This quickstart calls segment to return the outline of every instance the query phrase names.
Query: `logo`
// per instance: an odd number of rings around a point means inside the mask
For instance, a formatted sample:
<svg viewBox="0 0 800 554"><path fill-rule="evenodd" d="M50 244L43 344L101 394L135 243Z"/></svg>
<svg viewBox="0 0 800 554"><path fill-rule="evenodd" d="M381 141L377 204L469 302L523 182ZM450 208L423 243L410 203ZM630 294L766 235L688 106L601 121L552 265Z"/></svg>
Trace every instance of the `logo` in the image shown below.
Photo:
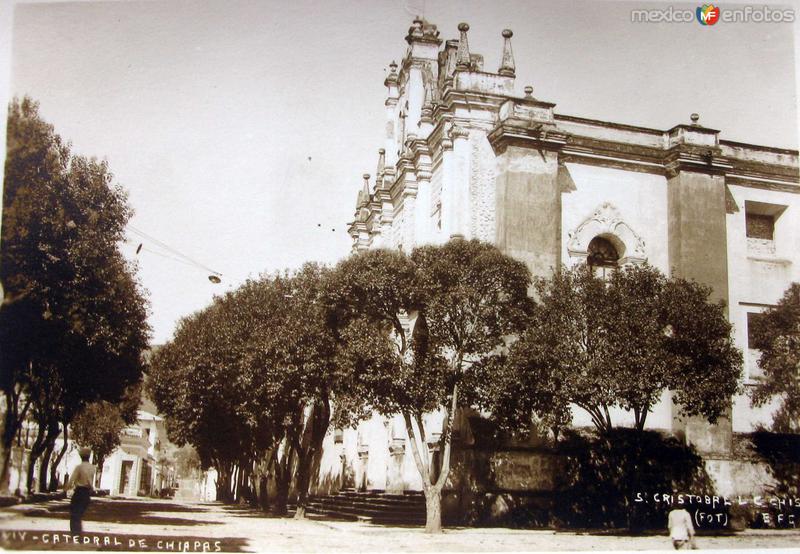
<svg viewBox="0 0 800 554"><path fill-rule="evenodd" d="M716 7L712 4L705 4L702 6L696 8L696 16L697 20L700 24L705 26L714 25L720 19L720 8Z"/></svg>

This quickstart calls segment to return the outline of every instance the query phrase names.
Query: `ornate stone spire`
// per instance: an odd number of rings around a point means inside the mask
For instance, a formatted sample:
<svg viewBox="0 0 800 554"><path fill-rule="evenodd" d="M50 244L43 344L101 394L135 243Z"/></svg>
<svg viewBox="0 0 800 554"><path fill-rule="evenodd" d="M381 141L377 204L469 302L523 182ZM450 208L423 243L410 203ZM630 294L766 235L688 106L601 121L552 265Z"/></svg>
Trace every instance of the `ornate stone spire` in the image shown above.
<svg viewBox="0 0 800 554"><path fill-rule="evenodd" d="M420 16L416 16L412 23L411 28L410 26L407 39L410 43L414 38L423 38L423 21Z"/></svg>
<svg viewBox="0 0 800 554"><path fill-rule="evenodd" d="M398 81L397 67L398 67L397 63L393 60L389 65L390 71L384 82L385 86L389 87L392 84L396 85Z"/></svg>
<svg viewBox="0 0 800 554"><path fill-rule="evenodd" d="M368 205L370 200L369 181L369 174L363 174L364 181L362 189L359 191L357 199L357 210L362 208Z"/></svg>
<svg viewBox="0 0 800 554"><path fill-rule="evenodd" d="M510 29L506 29L501 32L504 40L501 65L498 72L501 76L515 77L515 65L511 43L511 38L514 34Z"/></svg>
<svg viewBox="0 0 800 554"><path fill-rule="evenodd" d="M381 147L378 151L379 156L378 163L376 173L376 179L379 179L383 173L385 169L385 149Z"/></svg>
<svg viewBox="0 0 800 554"><path fill-rule="evenodd" d="M371 195L370 192L370 183L369 181L370 175L365 173L364 175L363 173L363 186L362 191L366 198L368 202Z"/></svg>
<svg viewBox="0 0 800 554"><path fill-rule="evenodd" d="M456 70L468 71L470 68L470 55L467 37L467 32L470 26L466 23L461 23L457 26L460 32L460 36L456 59Z"/></svg>
<svg viewBox="0 0 800 554"><path fill-rule="evenodd" d="M439 45L442 41L438 38L439 34L436 24L432 24L426 21L422 17L417 16L410 27L405 40L410 44L417 42L429 43Z"/></svg>

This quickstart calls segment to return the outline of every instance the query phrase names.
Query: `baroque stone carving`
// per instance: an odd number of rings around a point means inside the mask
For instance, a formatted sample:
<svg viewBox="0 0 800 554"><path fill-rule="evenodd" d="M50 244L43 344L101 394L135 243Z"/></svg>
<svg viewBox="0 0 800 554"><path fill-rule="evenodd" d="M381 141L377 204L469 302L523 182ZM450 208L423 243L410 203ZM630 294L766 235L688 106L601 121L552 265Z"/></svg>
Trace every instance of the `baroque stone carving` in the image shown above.
<svg viewBox="0 0 800 554"><path fill-rule="evenodd" d="M606 201L601 205L575 229L569 232L567 247L568 252L571 257L584 258L588 256L588 245L593 238L599 236L609 239L618 250L621 265L628 263L642 263L646 261L645 242L623 219L616 207Z"/></svg>

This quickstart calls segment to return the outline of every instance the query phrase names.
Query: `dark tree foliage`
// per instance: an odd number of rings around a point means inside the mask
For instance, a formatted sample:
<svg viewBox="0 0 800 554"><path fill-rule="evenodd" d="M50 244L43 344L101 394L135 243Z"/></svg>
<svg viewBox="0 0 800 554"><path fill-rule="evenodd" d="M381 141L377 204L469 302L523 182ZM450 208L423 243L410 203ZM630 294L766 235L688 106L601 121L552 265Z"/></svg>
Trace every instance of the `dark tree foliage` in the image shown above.
<svg viewBox="0 0 800 554"><path fill-rule="evenodd" d="M212 465L219 471L218 490L220 499L226 499L230 491L232 469L240 455L247 455L251 445L248 422L240 414L240 401L245 398L245 390L241 381L229 365L232 358L228 347L246 323L229 317L227 308L233 301L233 292L219 298L207 309L181 320L172 340L156 352L152 359L147 381L148 393L158 408L166 417L169 439L180 446L189 442L195 446L205 467Z"/></svg>
<svg viewBox="0 0 800 554"><path fill-rule="evenodd" d="M0 487L5 489L9 449L23 419L32 412L39 429L33 460L53 446L60 430L88 403L102 400L118 403L128 387L140 380L143 369L142 353L147 346L146 303L131 266L117 248L131 213L124 190L113 182L106 163L73 155L54 129L40 118L37 104L28 98L10 103L8 114L8 138L3 197L3 216L0 273L5 293L0 313L0 344L2 348L0 385L7 407L3 424Z"/></svg>
<svg viewBox="0 0 800 554"><path fill-rule="evenodd" d="M177 476L180 478L194 478L199 476L202 468L202 464L195 448L191 444L186 444L174 451L174 456Z"/></svg>
<svg viewBox="0 0 800 554"><path fill-rule="evenodd" d="M665 278L657 269L645 266L619 269L607 280L598 279L586 266L560 270L550 278L536 280L536 292L539 300L527 329L512 347L506 364L489 367L494 377L485 391L485 406L510 429L530 429L532 413L558 427L569 421L570 404L575 405L589 413L598 431L607 432L613 428L611 409L616 407L633 412L637 429L643 430L647 416L666 388L685 415L703 415L713 422L728 408L731 397L738 389L742 363L741 353L731 344L729 325L722 306L708 302L710 290L692 281Z"/></svg>
<svg viewBox="0 0 800 554"><path fill-rule="evenodd" d="M213 466L218 472L218 492L221 499L243 498L254 502L259 483L269 473L276 479L277 493L272 506L277 513L285 513L292 484L298 495L297 517L303 517L307 495L320 460L323 441L333 416L332 405L336 402L339 420L352 420L359 402L353 394L351 371L340 365L326 297L326 269L309 263L299 271L249 281L236 290L215 299L211 306L179 323L174 339L157 352L153 359L148 385L154 402L166 417L170 438L179 445L194 444L204 467Z"/></svg>
<svg viewBox="0 0 800 554"><path fill-rule="evenodd" d="M764 375L753 391L752 400L755 405L762 405L776 397L780 400L780 407L774 416L773 427L775 431L795 433L800 432L800 284L794 282L786 291L777 305L767 310L756 319L754 332L755 342L754 346L761 351L759 363Z"/></svg>
<svg viewBox="0 0 800 554"><path fill-rule="evenodd" d="M85 406L76 416L70 426L73 440L80 446L90 448L93 453L93 461L97 469L95 477L96 487L100 484L105 459L120 445L122 431L126 426L134 423L137 418L137 410L140 403L141 387L133 386L128 390L122 402L118 403L112 403L105 401L96 401Z"/></svg>
<svg viewBox="0 0 800 554"><path fill-rule="evenodd" d="M553 502L552 523L558 526L585 528L627 528L634 531L646 529L663 529L670 506L654 501L654 494L676 494L692 495L714 494L714 483L707 473L703 460L691 446L687 446L674 437L664 437L657 432L626 429L614 429L602 435L587 435L569 431L559 444L558 451L564 458L562 470L557 475L557 492Z"/></svg>
<svg viewBox="0 0 800 554"><path fill-rule="evenodd" d="M416 248L409 257L398 251L376 250L362 252L338 264L333 281L337 292L334 303L346 363L355 368L362 395L374 409L386 416L402 414L415 462L422 478L427 510L426 532L441 531L441 492L449 476L453 423L457 408L470 404L477 381L469 376L473 365L489 363L505 346L505 337L522 329L531 307L526 290L531 278L524 265L504 255L493 246L477 241L454 240L444 245ZM427 429L422 415L434 411L442 413L441 427ZM440 440L441 466L435 468L427 444Z"/></svg>

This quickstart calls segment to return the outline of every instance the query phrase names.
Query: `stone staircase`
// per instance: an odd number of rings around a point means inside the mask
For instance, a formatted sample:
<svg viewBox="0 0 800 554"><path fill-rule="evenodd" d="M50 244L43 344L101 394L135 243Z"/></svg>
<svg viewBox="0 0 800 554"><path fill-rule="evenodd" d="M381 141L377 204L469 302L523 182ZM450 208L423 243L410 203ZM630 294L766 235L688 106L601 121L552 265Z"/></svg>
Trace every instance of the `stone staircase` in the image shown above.
<svg viewBox="0 0 800 554"><path fill-rule="evenodd" d="M357 491L353 489L345 489L335 494L331 495L311 497L307 509L307 515L314 518L359 521L377 524L396 525L412 525L417 526L425 524L425 501L422 492L414 491L406 491L401 494L391 494L380 491Z"/></svg>

